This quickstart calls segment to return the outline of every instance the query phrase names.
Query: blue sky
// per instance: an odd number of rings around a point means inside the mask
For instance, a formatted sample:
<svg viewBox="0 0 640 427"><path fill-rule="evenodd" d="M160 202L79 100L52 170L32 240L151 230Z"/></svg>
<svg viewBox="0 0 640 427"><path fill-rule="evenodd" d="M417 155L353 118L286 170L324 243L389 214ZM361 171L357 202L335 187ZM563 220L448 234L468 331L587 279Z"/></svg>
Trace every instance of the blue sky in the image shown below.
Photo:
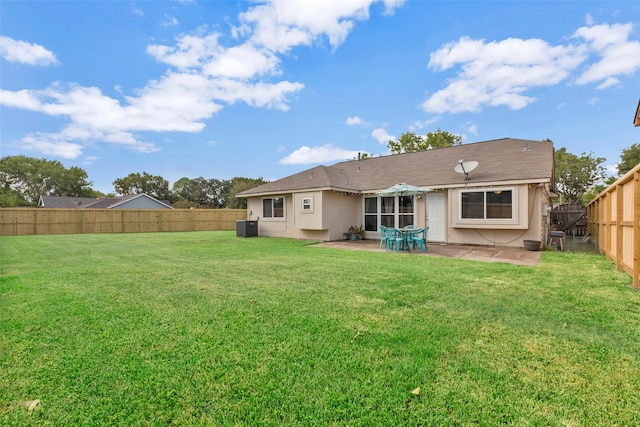
<svg viewBox="0 0 640 427"><path fill-rule="evenodd" d="M357 153L388 155L387 142L408 131L423 135L438 128L464 136L463 144L507 137L540 140L548 138L578 156L584 152L608 159L604 165L613 171L623 149L640 142L640 130L631 124L640 95L640 3L636 1L456 1L291 0L242 2L210 1L0 1L0 154L45 158L85 169L96 190L113 193L112 181L136 172L163 176L171 185L181 177L229 179L238 176L273 180L311 167L357 157Z"/></svg>

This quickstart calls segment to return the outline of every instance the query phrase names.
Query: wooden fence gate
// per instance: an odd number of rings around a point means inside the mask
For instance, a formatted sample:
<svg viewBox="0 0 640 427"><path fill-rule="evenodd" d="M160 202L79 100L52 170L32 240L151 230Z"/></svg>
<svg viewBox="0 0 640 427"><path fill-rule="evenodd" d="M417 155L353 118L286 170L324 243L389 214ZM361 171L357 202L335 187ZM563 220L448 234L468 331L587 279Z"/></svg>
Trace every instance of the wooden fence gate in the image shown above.
<svg viewBox="0 0 640 427"><path fill-rule="evenodd" d="M554 229L558 231L562 231L567 235L584 236L588 234L587 209L581 205L573 204L566 204L555 207L551 212L551 223Z"/></svg>

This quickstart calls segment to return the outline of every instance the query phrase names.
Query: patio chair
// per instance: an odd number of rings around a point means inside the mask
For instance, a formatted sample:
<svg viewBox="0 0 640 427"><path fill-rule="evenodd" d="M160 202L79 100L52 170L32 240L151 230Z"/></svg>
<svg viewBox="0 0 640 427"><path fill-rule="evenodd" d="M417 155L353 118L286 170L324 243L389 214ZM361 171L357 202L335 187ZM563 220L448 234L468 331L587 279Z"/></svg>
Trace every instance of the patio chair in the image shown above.
<svg viewBox="0 0 640 427"><path fill-rule="evenodd" d="M395 246L396 252L400 247L404 247L404 239L403 235L396 230L397 229L381 226L379 228L381 236L380 243L380 249L384 246L387 251L390 249L393 250Z"/></svg>
<svg viewBox="0 0 640 427"><path fill-rule="evenodd" d="M427 238L427 234L429 227L417 230L414 234L413 232L410 237L410 241L414 250L418 245L421 252L429 250L426 242Z"/></svg>
<svg viewBox="0 0 640 427"><path fill-rule="evenodd" d="M379 226L380 238L380 248L384 247L387 248L389 236L387 232L386 231L388 228L382 225Z"/></svg>
<svg viewBox="0 0 640 427"><path fill-rule="evenodd" d="M395 250L397 252L402 249L402 250L406 250L410 247L408 245L407 234L400 230L393 228L387 228L387 232L389 236L388 240L387 249Z"/></svg>

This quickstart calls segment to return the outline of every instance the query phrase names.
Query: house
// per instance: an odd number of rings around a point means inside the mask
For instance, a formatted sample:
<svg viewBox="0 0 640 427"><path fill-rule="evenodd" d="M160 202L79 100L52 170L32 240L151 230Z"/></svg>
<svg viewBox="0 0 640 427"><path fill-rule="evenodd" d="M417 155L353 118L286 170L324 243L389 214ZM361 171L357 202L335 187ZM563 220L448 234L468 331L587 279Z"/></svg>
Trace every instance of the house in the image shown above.
<svg viewBox="0 0 640 427"><path fill-rule="evenodd" d="M158 200L146 194L138 194L115 198L106 197L94 198L47 196L40 196L38 204L39 208L77 208L100 209L173 209L169 203Z"/></svg>
<svg viewBox="0 0 640 427"><path fill-rule="evenodd" d="M284 237L325 241L340 240L351 225L364 225L366 239L379 239L379 225L400 227L412 224L429 228L428 240L432 242L523 247L523 240L545 240L554 182L554 151L552 142L506 138L416 152L345 161L329 166L320 166L241 192L237 196L246 198L249 219L258 220L258 234L262 236ZM431 189L423 195L385 197L377 196L376 192L402 182ZM477 167L467 173L455 168L462 162L477 162Z"/></svg>
<svg viewBox="0 0 640 427"><path fill-rule="evenodd" d="M639 127L640 125L640 102L639 100L638 104L634 118L634 125L635 127Z"/></svg>

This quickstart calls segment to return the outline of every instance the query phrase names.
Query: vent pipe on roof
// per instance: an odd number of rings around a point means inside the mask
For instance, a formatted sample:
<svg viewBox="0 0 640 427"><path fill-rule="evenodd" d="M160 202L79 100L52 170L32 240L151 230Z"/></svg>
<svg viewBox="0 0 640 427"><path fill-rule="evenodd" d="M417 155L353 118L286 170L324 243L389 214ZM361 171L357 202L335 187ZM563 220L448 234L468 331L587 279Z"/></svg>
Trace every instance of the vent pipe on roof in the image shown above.
<svg viewBox="0 0 640 427"><path fill-rule="evenodd" d="M357 156L358 163L361 159L361 152L358 152L358 158Z"/></svg>

